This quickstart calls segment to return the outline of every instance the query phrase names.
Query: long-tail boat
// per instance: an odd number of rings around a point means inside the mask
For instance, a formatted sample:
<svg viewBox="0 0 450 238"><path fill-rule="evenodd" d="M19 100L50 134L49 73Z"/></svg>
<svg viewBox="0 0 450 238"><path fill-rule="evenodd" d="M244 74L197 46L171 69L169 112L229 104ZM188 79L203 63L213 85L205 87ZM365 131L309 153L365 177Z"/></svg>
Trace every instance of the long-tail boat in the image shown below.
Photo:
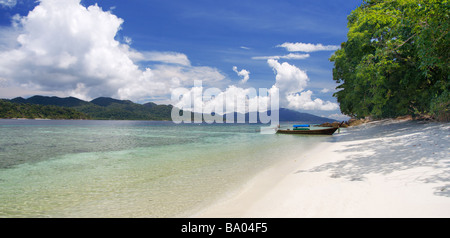
<svg viewBox="0 0 450 238"><path fill-rule="evenodd" d="M335 131L339 129L339 125L338 127L334 127L315 129L311 129L310 125L294 125L292 130L290 129L279 129L278 128L277 133L282 134L295 134L314 135L330 135L334 134Z"/></svg>

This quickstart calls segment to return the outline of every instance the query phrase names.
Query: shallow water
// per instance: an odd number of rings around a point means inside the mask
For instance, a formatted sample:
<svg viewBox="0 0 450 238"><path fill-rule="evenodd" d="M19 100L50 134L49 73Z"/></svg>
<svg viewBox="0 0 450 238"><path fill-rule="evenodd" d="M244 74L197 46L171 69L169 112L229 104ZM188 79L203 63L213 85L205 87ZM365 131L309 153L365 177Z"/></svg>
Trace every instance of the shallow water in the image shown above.
<svg viewBox="0 0 450 238"><path fill-rule="evenodd" d="M223 124L207 125L185 124L177 125L170 122L138 121L118 121L0 120L0 217L172 217L183 216L210 203L238 186L264 168L280 161L295 158L313 146L323 141L330 140L330 136L265 135L258 133L261 125L247 124Z"/></svg>

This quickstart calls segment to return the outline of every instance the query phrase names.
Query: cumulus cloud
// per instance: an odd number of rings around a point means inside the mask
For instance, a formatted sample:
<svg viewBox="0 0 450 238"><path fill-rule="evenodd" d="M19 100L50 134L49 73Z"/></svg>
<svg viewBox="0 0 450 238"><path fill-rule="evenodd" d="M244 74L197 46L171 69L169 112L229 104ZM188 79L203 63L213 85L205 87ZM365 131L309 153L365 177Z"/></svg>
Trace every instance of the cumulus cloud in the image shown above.
<svg viewBox="0 0 450 238"><path fill-rule="evenodd" d="M319 98L313 99L313 92L309 90L308 91L304 91L310 79L305 71L293 65L286 62L280 63L279 59L305 59L311 56L308 54L301 54L292 53L282 56L264 56L252 57L252 59L261 60L267 60L268 65L273 69L276 76L276 81L273 87L277 87L279 91L281 107L285 107L300 110L334 110L338 109L338 105L332 102L324 101ZM302 43L285 43L277 47L283 47L290 51L313 52L323 50L332 50L336 49L336 46L324 46L320 44L315 45ZM320 91L323 93L330 92L326 88Z"/></svg>
<svg viewBox="0 0 450 238"><path fill-rule="evenodd" d="M336 50L340 48L340 46L334 45L310 44L312 43L291 43L287 42L277 46L278 47L282 47L291 52L306 52L325 51L332 51Z"/></svg>
<svg viewBox="0 0 450 238"><path fill-rule="evenodd" d="M217 69L208 67L192 67L186 55L173 52L138 52L130 47L131 40L123 44L119 42L115 38L124 20L107 11L103 11L97 4L86 7L80 4L80 0L41 0L37 6L24 17L15 16L12 32L16 32L14 45L9 37L7 44L2 40L0 51L0 77L8 81L8 85L24 88L33 91L51 91L79 97L85 99L89 99L100 96L108 96L136 100L143 96L169 95L171 87L191 85L195 77L210 82L220 81L225 78ZM150 69L139 65L143 61L157 61L164 65Z"/></svg>
<svg viewBox="0 0 450 238"><path fill-rule="evenodd" d="M236 112L244 114L248 112L263 112L271 109L271 104L274 99L270 96L277 94L278 90L275 86L265 91L257 91L253 88L243 88L232 85L227 87L224 91L217 88L205 88L201 85L196 85L190 89L180 88L174 90L175 95L181 95L180 99L176 97L173 103L175 107L182 108L182 109L201 113L209 113L214 112L219 115Z"/></svg>
<svg viewBox="0 0 450 238"><path fill-rule="evenodd" d="M297 60L309 58L311 56L308 54L301 54L289 53L291 54L280 56L258 56L252 57L252 59L259 60L264 60L273 59L277 60L282 59L292 59Z"/></svg>
<svg viewBox="0 0 450 238"><path fill-rule="evenodd" d="M18 47L0 52L0 75L22 86L39 89L58 90L68 91L76 89L79 83L89 86L95 87L100 85L103 78L110 77L114 80L118 80L118 75L111 75L115 66L122 74L133 73L136 69L131 61L127 56L127 49L113 39L123 21L110 13L104 12L96 5L85 8L76 1L41 1L39 5L25 17L16 18L16 26L21 33L17 38ZM101 87L102 91L108 87Z"/></svg>
<svg viewBox="0 0 450 238"><path fill-rule="evenodd" d="M291 108L295 109L312 110L323 110L327 111L336 110L339 108L337 104L328 101L324 102L324 101L318 98L317 98L313 100L311 97L313 93L313 92L309 90L304 92L294 94L290 94L286 96L286 98L288 102L288 107Z"/></svg>
<svg viewBox="0 0 450 238"><path fill-rule="evenodd" d="M249 80L249 76L250 72L244 69L243 69L239 71L238 72L237 66L233 66L233 71L237 73L238 76L243 77L242 81L241 79L241 83L245 83Z"/></svg>
<svg viewBox="0 0 450 238"><path fill-rule="evenodd" d="M218 70L210 67L186 67L179 65L157 65L151 69L148 68L143 72L141 77L135 79L118 89L118 93L122 99L138 100L150 96L167 95L174 89L180 87L189 87L193 86L193 81L198 80L203 82L207 85L220 85L225 78Z"/></svg>
<svg viewBox="0 0 450 238"><path fill-rule="evenodd" d="M338 109L338 105L335 103L327 101L326 102L318 98L312 99L313 92L309 90L304 92L304 90L307 86L309 79L306 72L293 65L286 62L280 63L276 60L270 58L267 62L270 67L272 67L276 75L276 82L274 86L278 88L280 93L280 106L300 110L334 110Z"/></svg>
<svg viewBox="0 0 450 238"><path fill-rule="evenodd" d="M286 62L280 63L276 60L270 58L267 62L269 66L273 68L274 72L276 75L276 81L275 86L279 88L280 92L280 95L285 94L295 93L296 92L303 91L307 84L309 79L305 71L302 70L297 67Z"/></svg>
<svg viewBox="0 0 450 238"><path fill-rule="evenodd" d="M216 88L208 88L209 92L208 94L200 84L190 89L183 89L181 100L175 98L173 102L176 107L199 112L209 113L212 111L219 114L223 114L233 112L238 112L242 113L268 110L268 106L273 99L270 95L272 95L276 92L279 96L280 107L284 107L297 110L311 110L330 111L338 109L338 104L317 98L313 98L313 92L309 90L305 91L309 80L307 73L297 67L286 62L281 63L274 59L269 59L266 63L274 70L275 78L275 83L267 92L267 94L262 94L254 89L250 88L245 89L237 86L228 86L224 92ZM233 70L238 73L236 65ZM240 104L235 102L244 102Z"/></svg>

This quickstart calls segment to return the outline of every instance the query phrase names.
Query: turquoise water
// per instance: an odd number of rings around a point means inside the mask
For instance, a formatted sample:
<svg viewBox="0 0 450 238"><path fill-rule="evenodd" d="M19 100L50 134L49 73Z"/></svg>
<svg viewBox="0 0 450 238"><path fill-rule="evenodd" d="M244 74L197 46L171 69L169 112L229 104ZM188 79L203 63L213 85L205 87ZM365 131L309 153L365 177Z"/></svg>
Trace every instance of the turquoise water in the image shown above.
<svg viewBox="0 0 450 238"><path fill-rule="evenodd" d="M0 217L174 217L185 216L211 203L247 180L266 167L283 160L298 158L301 153L322 141L330 140L328 136L264 135L258 132L261 125L249 124L228 124L204 125L188 124L177 125L170 122L131 121L0 120Z"/></svg>

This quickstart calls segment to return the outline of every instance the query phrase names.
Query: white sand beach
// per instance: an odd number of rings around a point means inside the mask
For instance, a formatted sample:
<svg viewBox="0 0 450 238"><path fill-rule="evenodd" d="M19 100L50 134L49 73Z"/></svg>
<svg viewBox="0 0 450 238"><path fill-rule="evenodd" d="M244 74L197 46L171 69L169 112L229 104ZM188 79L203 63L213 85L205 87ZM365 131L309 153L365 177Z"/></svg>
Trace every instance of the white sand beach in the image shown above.
<svg viewBox="0 0 450 238"><path fill-rule="evenodd" d="M333 135L333 142L322 143L305 154L301 154L297 159L281 163L262 172L245 185L222 200L193 215L193 217L270 218L323 217L450 217L450 123L423 123L415 121L398 121L390 120L369 123L341 130L341 133Z"/></svg>

